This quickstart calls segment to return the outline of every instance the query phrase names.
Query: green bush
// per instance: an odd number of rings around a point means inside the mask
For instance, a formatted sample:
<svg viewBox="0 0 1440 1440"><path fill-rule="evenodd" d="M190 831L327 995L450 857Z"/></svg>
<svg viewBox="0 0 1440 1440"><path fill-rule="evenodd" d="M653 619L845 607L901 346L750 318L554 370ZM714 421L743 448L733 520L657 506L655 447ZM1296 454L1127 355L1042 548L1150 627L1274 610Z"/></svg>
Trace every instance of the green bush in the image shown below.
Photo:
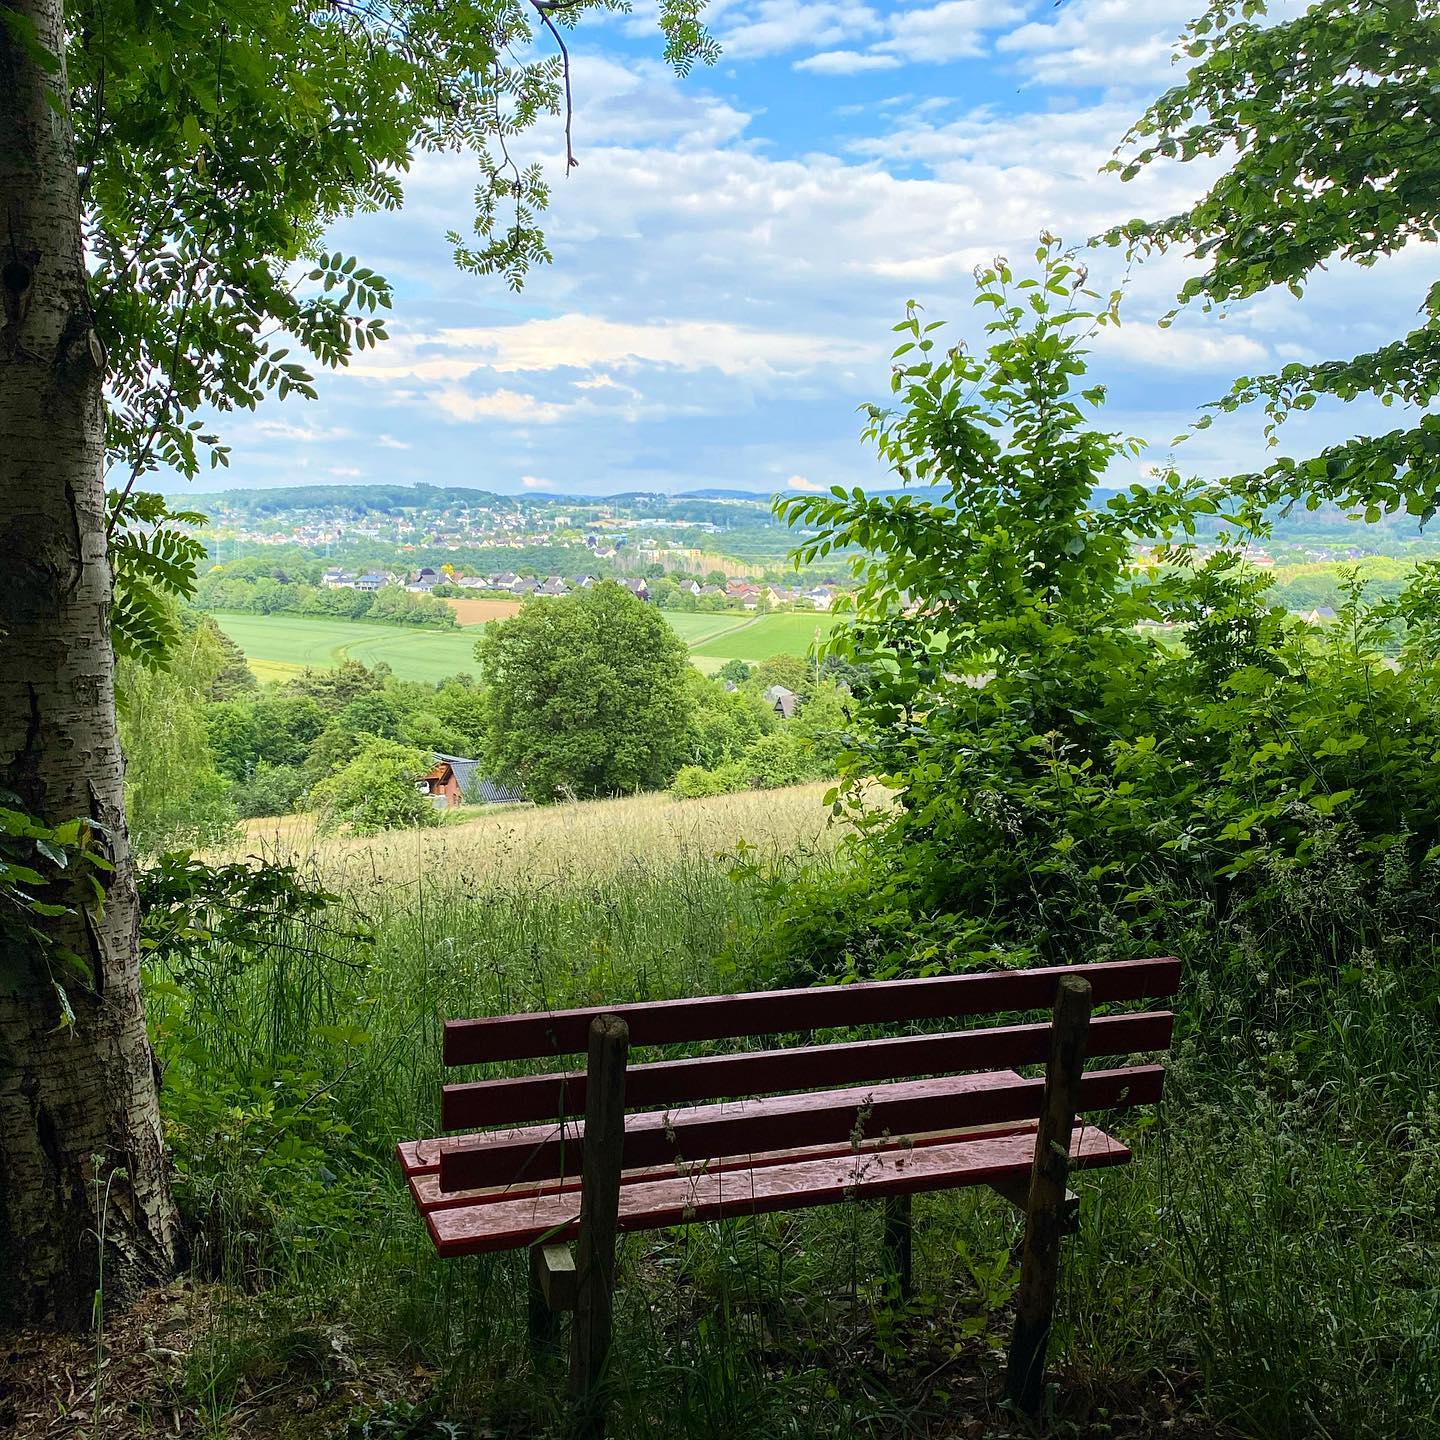
<svg viewBox="0 0 1440 1440"><path fill-rule="evenodd" d="M230 798L240 819L288 815L298 808L308 789L305 773L295 766L273 766L261 762L248 780L232 787Z"/></svg>
<svg viewBox="0 0 1440 1440"><path fill-rule="evenodd" d="M686 765L679 770L671 786L671 792L680 799L702 798L725 793L725 786L716 772L697 765Z"/></svg>
<svg viewBox="0 0 1440 1440"><path fill-rule="evenodd" d="M417 781L430 767L430 757L424 752L385 739L374 739L364 743L351 761L313 787L309 797L312 807L318 812L322 829L343 828L354 834L369 834L388 829L437 825L440 818L429 797L417 790Z"/></svg>

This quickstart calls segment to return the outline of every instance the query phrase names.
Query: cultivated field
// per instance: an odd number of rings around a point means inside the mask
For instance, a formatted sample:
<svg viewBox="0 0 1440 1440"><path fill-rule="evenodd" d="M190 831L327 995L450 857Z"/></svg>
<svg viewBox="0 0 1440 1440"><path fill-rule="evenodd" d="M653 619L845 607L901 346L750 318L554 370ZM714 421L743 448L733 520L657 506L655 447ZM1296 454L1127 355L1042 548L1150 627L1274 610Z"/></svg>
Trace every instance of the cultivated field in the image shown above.
<svg viewBox="0 0 1440 1440"><path fill-rule="evenodd" d="M506 618L518 612L521 607L521 601L487 598L451 598L446 601L462 627L487 623L492 620Z"/></svg>
<svg viewBox="0 0 1440 1440"><path fill-rule="evenodd" d="M475 672L474 644L481 624L517 610L517 601L464 600L451 602L456 608L471 607L460 631L446 631L285 614L216 613L213 618L244 651L252 669L261 680L283 679L306 667L329 668L351 659L370 666L386 662L400 679L433 682L462 671ZM824 614L782 613L756 616L732 612L717 614L662 612L690 650L693 662L709 674L734 657L753 663L781 654L805 655L814 641L827 635L835 622Z"/></svg>

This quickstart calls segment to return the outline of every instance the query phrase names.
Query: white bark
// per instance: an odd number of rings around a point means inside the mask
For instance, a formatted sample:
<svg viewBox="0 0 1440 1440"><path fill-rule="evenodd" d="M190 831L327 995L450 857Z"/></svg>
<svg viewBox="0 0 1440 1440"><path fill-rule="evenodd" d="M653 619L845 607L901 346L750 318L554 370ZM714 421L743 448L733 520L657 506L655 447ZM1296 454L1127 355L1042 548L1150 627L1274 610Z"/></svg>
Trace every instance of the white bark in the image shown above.
<svg viewBox="0 0 1440 1440"><path fill-rule="evenodd" d="M44 922L54 943L87 959L92 977L63 977L76 1022L66 1031L44 948L11 940L0 974L0 1313L70 1325L87 1323L97 1276L96 1197L110 1178L105 1287L119 1297L173 1269L178 1239L160 1132L155 1078L140 996L135 888L122 811L122 766L114 707L114 661L108 625L111 583L106 553L103 466L104 419L100 355L91 327L80 234L78 185L65 75L48 73L10 28L0 24L0 549L0 786L18 795L23 809L54 825L80 815L105 826L115 868L104 912ZM63 0L0 0L34 24L42 46L63 58Z"/></svg>

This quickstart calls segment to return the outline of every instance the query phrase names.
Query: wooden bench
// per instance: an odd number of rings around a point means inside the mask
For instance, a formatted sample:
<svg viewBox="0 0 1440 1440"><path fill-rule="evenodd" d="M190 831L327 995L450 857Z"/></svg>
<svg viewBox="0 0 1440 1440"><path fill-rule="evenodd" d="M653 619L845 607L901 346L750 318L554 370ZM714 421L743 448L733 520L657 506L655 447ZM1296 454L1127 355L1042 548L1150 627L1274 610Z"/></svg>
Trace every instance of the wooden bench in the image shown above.
<svg viewBox="0 0 1440 1440"><path fill-rule="evenodd" d="M1167 1009L1091 1017L1092 1003L1149 1001L1174 995L1179 983L1178 960L1155 959L767 992L451 1021L444 1026L443 1060L450 1067L587 1055L586 1068L448 1084L441 1091L441 1129L474 1133L401 1143L398 1155L439 1255L451 1257L530 1248L532 1336L554 1339L555 1310L573 1309L570 1380L578 1433L601 1435L617 1234L860 1199L884 1200L887 1269L903 1295L910 1286L909 1198L915 1193L987 1184L1023 1210L1026 1224L1006 1392L1018 1407L1039 1408L1062 1234L1078 1220L1065 1184L1071 1168L1123 1164L1131 1157L1125 1144L1075 1116L1159 1101L1164 1073L1159 1064L1115 1064L1118 1058L1166 1050L1174 1019ZM628 1064L629 1048L1008 1015L1049 1010L1046 1020ZM1024 1078L1015 1067L1042 1065L1045 1078ZM1085 1071L1085 1059L1113 1062Z"/></svg>

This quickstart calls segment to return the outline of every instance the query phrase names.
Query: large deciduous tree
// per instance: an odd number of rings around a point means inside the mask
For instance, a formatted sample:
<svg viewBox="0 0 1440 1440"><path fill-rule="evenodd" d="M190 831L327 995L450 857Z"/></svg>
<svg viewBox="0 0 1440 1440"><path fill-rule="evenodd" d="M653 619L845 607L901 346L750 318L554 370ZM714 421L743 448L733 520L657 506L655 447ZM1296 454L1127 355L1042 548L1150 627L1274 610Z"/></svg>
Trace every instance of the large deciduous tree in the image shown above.
<svg viewBox="0 0 1440 1440"><path fill-rule="evenodd" d="M177 1228L167 1184L151 1053L146 1034L137 955L137 901L126 841L109 622L111 579L106 550L104 351L94 327L81 239L79 183L68 101L60 0L23 0L0 13L0 212L4 325L0 337L0 784L27 813L54 824L81 816L102 840L111 868L102 908L74 890L82 881L55 867L30 933L13 928L0 937L6 951L0 977L0 1308L17 1315L81 1323L90 1311L96 1277L95 1209L108 1186L107 1266L120 1289L166 1274L177 1258Z"/></svg>
<svg viewBox="0 0 1440 1440"><path fill-rule="evenodd" d="M1182 48L1195 61L1183 82L1166 92L1134 127L1113 166L1127 178L1159 160L1224 156L1231 162L1197 203L1165 220L1135 220L1113 233L1139 249L1185 247L1206 265L1181 291L1181 304L1224 305L1282 285L1299 296L1315 272L1338 258L1367 266L1412 244L1440 239L1440 97L1435 78L1440 62L1440 13L1429 0L1319 0L1291 18L1269 24L1263 0L1216 0L1182 38ZM1440 415L1424 414L1384 434L1355 436L1312 456L1280 457L1235 482L1258 511L1276 503L1330 500L1364 509L1371 520L1401 508L1428 519L1440 501ZM1275 426L1326 397L1347 401L1363 396L1424 410L1440 395L1440 286L1439 280L1418 297L1420 322L1411 332L1371 352L1314 363L1293 362L1274 374L1241 378L1217 406L1224 411L1260 403Z"/></svg>
<svg viewBox="0 0 1440 1440"><path fill-rule="evenodd" d="M225 456L221 437L196 418L315 388L309 362L335 367L382 338L390 291L381 276L321 245L328 224L359 210L399 206L402 175L420 150L466 151L478 162L473 238L452 237L457 264L519 284L528 266L548 258L537 217L547 195L540 167L517 160L517 137L542 114L565 111L569 167L568 56L561 33L588 10L621 8L612 0L78 0L0 0L0 771L0 1065L0 1314L74 1324L88 1320L102 1260L109 1297L171 1270L180 1244L165 1177L155 1081L140 996L135 886L125 831L114 697L116 647L151 663L175 633L168 597L193 583L196 547L135 484L160 466L187 476ZM714 52L697 19L700 0L661 0L667 57L680 69Z"/></svg>
<svg viewBox="0 0 1440 1440"><path fill-rule="evenodd" d="M611 580L564 598L530 600L515 617L490 625L475 649L485 675L489 733L487 759L501 777L520 782L534 800L547 801L563 794L588 797L661 787L669 783L685 756L692 702L687 682L688 657L682 642L660 614Z"/></svg>

